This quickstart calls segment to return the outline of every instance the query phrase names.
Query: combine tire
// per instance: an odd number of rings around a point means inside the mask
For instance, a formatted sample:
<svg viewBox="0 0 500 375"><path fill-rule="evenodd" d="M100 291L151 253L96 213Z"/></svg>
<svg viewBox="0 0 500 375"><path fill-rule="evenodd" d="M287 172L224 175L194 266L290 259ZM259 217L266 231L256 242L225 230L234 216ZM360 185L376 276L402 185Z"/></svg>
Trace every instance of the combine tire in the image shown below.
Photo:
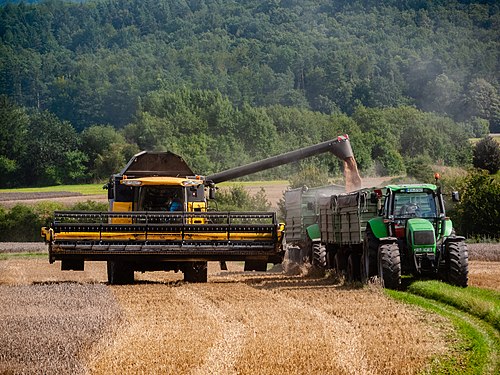
<svg viewBox="0 0 500 375"><path fill-rule="evenodd" d="M468 283L468 253L467 246L464 241L459 241L455 242L450 242L447 244L448 276L448 281L450 284L462 287L467 287Z"/></svg>
<svg viewBox="0 0 500 375"><path fill-rule="evenodd" d="M383 244L379 246L378 253L378 275L384 288L394 289L398 289L401 284L401 269L400 254L398 245L394 243L389 244Z"/></svg>
<svg viewBox="0 0 500 375"><path fill-rule="evenodd" d="M207 283L207 262L188 262L184 269L184 281L194 283Z"/></svg>
<svg viewBox="0 0 500 375"><path fill-rule="evenodd" d="M373 233L370 227L368 226L365 233L363 244L363 252L361 258L360 271L361 281L366 283L370 277L377 275L377 256L379 244L378 240Z"/></svg>
<svg viewBox="0 0 500 375"><path fill-rule="evenodd" d="M108 283L111 285L117 285L134 284L134 271L131 265L126 262L116 261L107 261L107 269Z"/></svg>
<svg viewBox="0 0 500 375"><path fill-rule="evenodd" d="M320 243L315 243L313 244L312 253L313 258L312 261L312 265L317 268L320 269L326 269L327 263L326 253L326 249L325 246Z"/></svg>

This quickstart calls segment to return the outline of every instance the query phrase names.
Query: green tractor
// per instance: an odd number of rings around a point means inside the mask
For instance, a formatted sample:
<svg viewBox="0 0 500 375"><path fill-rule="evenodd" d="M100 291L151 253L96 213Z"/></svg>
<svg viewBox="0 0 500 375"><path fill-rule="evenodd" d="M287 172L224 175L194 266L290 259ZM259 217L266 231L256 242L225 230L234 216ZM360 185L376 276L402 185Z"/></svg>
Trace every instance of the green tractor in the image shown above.
<svg viewBox="0 0 500 375"><path fill-rule="evenodd" d="M399 288L402 274L440 279L457 286L466 287L468 282L468 253L464 237L458 236L454 233L451 220L446 216L443 196L439 187L432 184L413 184L411 185L390 185L382 189L364 189L342 194L320 194L315 201L300 205L293 194L285 195L285 203L287 226L286 240L287 246L286 259L290 262L307 262L320 269L333 269L339 274L345 275L347 281L365 281L378 276L385 288ZM294 257L295 246L292 240L303 238L300 258ZM310 207L315 216L308 218L306 227L306 209ZM452 200L458 201L458 193L453 193ZM295 232L293 223L301 224Z"/></svg>
<svg viewBox="0 0 500 375"><path fill-rule="evenodd" d="M464 237L455 235L451 220L446 216L443 196L440 188L432 184L421 184L417 185L390 185L386 187L385 197L382 197L382 190L375 189L371 194L370 201L378 204L378 209L379 216L368 220L365 231L360 262L362 281L377 275L386 288L398 288L401 282L401 275L411 274L417 276L421 276L442 279L454 285L466 287L468 282L468 252ZM452 197L454 201L458 201L458 193L453 193Z"/></svg>

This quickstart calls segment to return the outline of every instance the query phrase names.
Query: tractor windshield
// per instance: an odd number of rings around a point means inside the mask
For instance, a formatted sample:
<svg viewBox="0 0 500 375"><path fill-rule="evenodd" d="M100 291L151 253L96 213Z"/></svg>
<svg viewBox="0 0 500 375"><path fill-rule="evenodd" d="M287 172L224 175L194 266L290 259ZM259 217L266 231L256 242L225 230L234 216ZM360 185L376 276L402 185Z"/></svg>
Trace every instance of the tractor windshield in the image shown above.
<svg viewBox="0 0 500 375"><path fill-rule="evenodd" d="M437 210L438 204L437 204L435 195L430 191L423 191L421 192L396 192L394 195L394 217L399 218L412 218L416 217L425 218L435 218L439 216Z"/></svg>

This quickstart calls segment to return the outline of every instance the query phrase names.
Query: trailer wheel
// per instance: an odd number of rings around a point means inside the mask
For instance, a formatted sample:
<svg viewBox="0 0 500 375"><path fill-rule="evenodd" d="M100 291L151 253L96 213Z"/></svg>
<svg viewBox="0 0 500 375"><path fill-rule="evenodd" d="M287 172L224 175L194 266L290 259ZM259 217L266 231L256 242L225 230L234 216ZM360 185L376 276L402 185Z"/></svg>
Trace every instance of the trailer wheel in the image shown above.
<svg viewBox="0 0 500 375"><path fill-rule="evenodd" d="M399 288L401 284L401 269L400 254L398 245L394 243L388 244L383 244L379 246L378 255L378 275L380 279L381 283L384 288L395 289Z"/></svg>
<svg viewBox="0 0 500 375"><path fill-rule="evenodd" d="M341 250L337 250L334 260L336 269L338 275L342 275L346 273L347 265L347 261L346 257Z"/></svg>
<svg viewBox="0 0 500 375"><path fill-rule="evenodd" d="M448 280L450 284L462 287L467 287L468 283L468 251L466 243L463 241L459 241L455 242L447 242L447 261L448 265L447 269L448 273Z"/></svg>
<svg viewBox="0 0 500 375"><path fill-rule="evenodd" d="M370 227L367 226L363 242L363 252L361 257L360 272L362 282L366 283L370 277L377 275L377 256L379 244L378 240L373 233Z"/></svg>
<svg viewBox="0 0 500 375"><path fill-rule="evenodd" d="M129 263L120 261L107 261L107 269L108 283L111 285L117 285L134 284L134 271L132 267Z"/></svg>
<svg viewBox="0 0 500 375"><path fill-rule="evenodd" d="M327 265L326 253L326 249L325 246L318 242L314 243L313 242L313 246L312 250L313 254L312 265L320 269L325 269Z"/></svg>
<svg viewBox="0 0 500 375"><path fill-rule="evenodd" d="M187 262L183 270L184 274L184 281L194 283L207 283L207 262Z"/></svg>
<svg viewBox="0 0 500 375"><path fill-rule="evenodd" d="M300 248L296 246L288 246L286 250L285 255L283 261L283 269L286 274L296 274L300 273L300 263L299 265L300 257Z"/></svg>
<svg viewBox="0 0 500 375"><path fill-rule="evenodd" d="M348 258L347 261L347 281L350 282L358 281L361 279L360 276L360 255L351 253Z"/></svg>

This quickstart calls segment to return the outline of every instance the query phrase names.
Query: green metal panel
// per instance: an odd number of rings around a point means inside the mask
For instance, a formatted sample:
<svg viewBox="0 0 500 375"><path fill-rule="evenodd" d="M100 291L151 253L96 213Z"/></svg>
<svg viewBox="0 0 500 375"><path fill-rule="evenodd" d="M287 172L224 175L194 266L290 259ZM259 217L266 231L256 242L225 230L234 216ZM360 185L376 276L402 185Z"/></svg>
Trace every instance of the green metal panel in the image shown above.
<svg viewBox="0 0 500 375"><path fill-rule="evenodd" d="M384 222L382 217L378 217L370 220L369 221L370 226L372 230L372 231L376 238L381 238L388 237L388 232L386 224Z"/></svg>
<svg viewBox="0 0 500 375"><path fill-rule="evenodd" d="M320 228L318 224L314 224L306 228L309 238L313 241L320 239L321 239L321 235Z"/></svg>
<svg viewBox="0 0 500 375"><path fill-rule="evenodd" d="M453 225L451 220L448 218L444 220L444 229L440 232L443 233L443 237L447 237L451 235L453 229Z"/></svg>

